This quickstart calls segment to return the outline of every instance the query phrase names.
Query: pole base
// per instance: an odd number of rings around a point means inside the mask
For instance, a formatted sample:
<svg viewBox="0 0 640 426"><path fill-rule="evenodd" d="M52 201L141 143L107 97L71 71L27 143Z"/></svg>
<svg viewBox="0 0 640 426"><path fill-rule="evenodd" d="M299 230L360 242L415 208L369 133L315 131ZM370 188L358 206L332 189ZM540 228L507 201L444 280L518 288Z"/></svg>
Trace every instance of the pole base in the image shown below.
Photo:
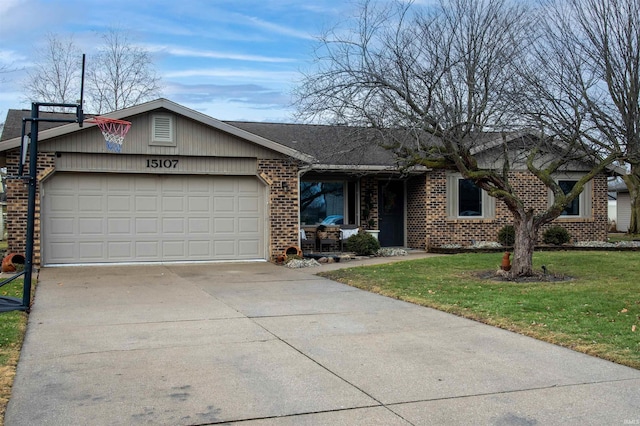
<svg viewBox="0 0 640 426"><path fill-rule="evenodd" d="M0 312L6 312L18 310L23 311L27 311L28 307L23 305L21 299L10 297L0 297Z"/></svg>

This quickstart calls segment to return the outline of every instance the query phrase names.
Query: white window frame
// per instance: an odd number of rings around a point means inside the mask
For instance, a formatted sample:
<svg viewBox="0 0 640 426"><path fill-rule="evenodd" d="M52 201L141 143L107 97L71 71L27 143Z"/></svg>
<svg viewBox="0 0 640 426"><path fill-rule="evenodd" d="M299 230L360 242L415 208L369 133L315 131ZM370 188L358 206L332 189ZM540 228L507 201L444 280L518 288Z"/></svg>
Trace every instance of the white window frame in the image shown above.
<svg viewBox="0 0 640 426"><path fill-rule="evenodd" d="M593 183L591 179L584 186L583 190L577 198L579 205L579 215L574 215L562 214L557 218L566 220L577 219L584 219L592 217L593 191ZM583 175L579 173L569 173L555 176L553 177L557 184L560 181L577 181L582 178ZM549 188L549 206L553 205L554 197L553 192Z"/></svg>
<svg viewBox="0 0 640 426"><path fill-rule="evenodd" d="M447 215L449 219L474 220L482 220L495 218L495 198L490 196L486 191L481 189L481 193L482 211L480 216L459 216L459 195L458 191L459 185L459 181L465 179L460 173L449 173L447 176Z"/></svg>
<svg viewBox="0 0 640 426"><path fill-rule="evenodd" d="M173 147L177 146L175 135L175 117L170 114L153 114L150 121L151 123L150 135L151 133L150 145L157 146L166 146ZM160 124L166 131L161 133L157 131L160 127ZM165 126L168 125L168 128Z"/></svg>

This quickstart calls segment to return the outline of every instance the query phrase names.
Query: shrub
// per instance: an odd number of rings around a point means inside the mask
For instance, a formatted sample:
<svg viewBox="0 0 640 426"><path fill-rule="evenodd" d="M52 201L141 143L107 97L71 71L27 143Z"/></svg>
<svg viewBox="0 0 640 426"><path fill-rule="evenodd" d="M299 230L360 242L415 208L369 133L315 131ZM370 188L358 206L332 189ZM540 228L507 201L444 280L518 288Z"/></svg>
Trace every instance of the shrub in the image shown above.
<svg viewBox="0 0 640 426"><path fill-rule="evenodd" d="M348 251L354 252L358 255L371 255L376 253L380 248L379 241L375 237L368 233L364 232L352 236L347 239L345 243Z"/></svg>
<svg viewBox="0 0 640 426"><path fill-rule="evenodd" d="M500 229L498 235L498 242L504 246L513 246L515 242L515 229L513 225L506 225Z"/></svg>
<svg viewBox="0 0 640 426"><path fill-rule="evenodd" d="M566 229L558 225L555 225L548 228L543 234L543 243L548 244L559 245L567 243L570 241L570 235Z"/></svg>

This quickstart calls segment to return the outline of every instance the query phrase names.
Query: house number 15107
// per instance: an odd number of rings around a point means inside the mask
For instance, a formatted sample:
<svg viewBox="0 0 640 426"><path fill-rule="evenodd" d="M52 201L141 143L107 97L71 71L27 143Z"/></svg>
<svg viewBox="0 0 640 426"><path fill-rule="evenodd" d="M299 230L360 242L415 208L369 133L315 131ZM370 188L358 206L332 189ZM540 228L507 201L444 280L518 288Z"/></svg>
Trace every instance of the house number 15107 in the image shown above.
<svg viewBox="0 0 640 426"><path fill-rule="evenodd" d="M173 169L177 168L179 160L177 159L146 159L146 168L162 168Z"/></svg>

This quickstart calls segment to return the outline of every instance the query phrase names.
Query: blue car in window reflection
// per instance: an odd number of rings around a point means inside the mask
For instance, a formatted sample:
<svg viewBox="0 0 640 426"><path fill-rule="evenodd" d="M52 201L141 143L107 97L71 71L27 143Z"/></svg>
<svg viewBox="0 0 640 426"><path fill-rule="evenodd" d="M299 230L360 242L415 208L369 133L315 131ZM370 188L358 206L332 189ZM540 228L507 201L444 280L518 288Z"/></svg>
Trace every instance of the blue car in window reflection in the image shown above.
<svg viewBox="0 0 640 426"><path fill-rule="evenodd" d="M338 225L343 224L343 215L330 215L325 218L321 223L323 225Z"/></svg>

